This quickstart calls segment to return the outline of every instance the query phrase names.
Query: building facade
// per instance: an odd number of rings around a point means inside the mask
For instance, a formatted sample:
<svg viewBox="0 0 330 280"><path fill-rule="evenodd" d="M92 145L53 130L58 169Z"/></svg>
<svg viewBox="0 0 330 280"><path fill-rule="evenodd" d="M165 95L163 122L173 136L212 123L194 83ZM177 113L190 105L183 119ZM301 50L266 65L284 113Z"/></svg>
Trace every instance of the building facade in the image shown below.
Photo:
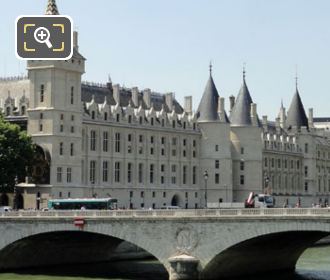
<svg viewBox="0 0 330 280"><path fill-rule="evenodd" d="M18 185L24 204L24 208L46 207L46 202L50 198L89 197L105 197L110 196L118 198L120 208L159 208L165 205L176 205L186 208L204 207L207 202L244 201L250 192L274 194L278 206L299 204L309 206L313 203L327 203L330 195L330 151L328 119L324 118L314 119L312 108L307 118L297 87L288 112L281 106L279 114L275 121L268 121L267 116L259 118L256 105L253 101L248 89L244 71L242 85L237 98L230 96L228 115L225 109L225 99L219 95L212 76L212 68L197 111L193 111L192 96L186 96L182 107L172 93L160 94L149 89L127 88L112 83L110 79L106 84L99 84L82 82L86 59L80 54L78 44L78 33L74 31L74 52L72 58L66 61L27 61L28 77L0 78L0 107L7 120L17 123L31 135L38 148L38 155L31 177ZM49 0L45 14L59 14L55 1Z"/></svg>

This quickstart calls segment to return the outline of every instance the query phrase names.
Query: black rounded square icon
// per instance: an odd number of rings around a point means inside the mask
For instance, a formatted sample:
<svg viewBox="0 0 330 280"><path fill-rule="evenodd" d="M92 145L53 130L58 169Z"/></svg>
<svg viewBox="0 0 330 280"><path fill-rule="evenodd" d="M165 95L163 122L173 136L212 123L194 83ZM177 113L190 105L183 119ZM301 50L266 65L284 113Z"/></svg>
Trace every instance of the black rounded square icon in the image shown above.
<svg viewBox="0 0 330 280"><path fill-rule="evenodd" d="M73 49L73 36L72 21L70 17L66 16L22 16L16 19L16 54L20 59L57 60L66 60L71 58Z"/></svg>

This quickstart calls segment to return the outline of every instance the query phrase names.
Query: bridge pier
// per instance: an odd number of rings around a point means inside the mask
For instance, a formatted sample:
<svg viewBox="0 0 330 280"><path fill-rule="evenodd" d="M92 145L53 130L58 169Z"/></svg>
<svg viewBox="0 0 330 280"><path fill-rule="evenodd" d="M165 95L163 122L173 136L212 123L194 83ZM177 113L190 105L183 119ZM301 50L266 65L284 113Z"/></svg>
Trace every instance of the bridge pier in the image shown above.
<svg viewBox="0 0 330 280"><path fill-rule="evenodd" d="M198 268L199 260L194 257L184 254L169 258L170 268L170 276L169 280L195 280L199 279L199 273Z"/></svg>

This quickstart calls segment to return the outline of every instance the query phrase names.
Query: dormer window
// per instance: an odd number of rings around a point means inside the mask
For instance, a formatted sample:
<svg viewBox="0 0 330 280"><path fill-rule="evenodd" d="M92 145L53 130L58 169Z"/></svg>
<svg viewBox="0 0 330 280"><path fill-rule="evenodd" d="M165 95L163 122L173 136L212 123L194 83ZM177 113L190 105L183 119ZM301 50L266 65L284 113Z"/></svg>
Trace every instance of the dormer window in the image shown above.
<svg viewBox="0 0 330 280"><path fill-rule="evenodd" d="M91 118L94 119L95 119L95 111L92 111Z"/></svg>
<svg viewBox="0 0 330 280"><path fill-rule="evenodd" d="M151 118L151 124L153 127L154 123L154 118Z"/></svg>
<svg viewBox="0 0 330 280"><path fill-rule="evenodd" d="M175 128L175 120L173 120L172 123L172 127Z"/></svg>
<svg viewBox="0 0 330 280"><path fill-rule="evenodd" d="M186 122L183 122L183 129L186 129Z"/></svg>
<svg viewBox="0 0 330 280"><path fill-rule="evenodd" d="M11 108L9 107L7 107L6 110L6 115L9 116L11 112Z"/></svg>
<svg viewBox="0 0 330 280"><path fill-rule="evenodd" d="M163 119L162 118L161 123L162 127L166 126L165 125L165 120Z"/></svg>
<svg viewBox="0 0 330 280"><path fill-rule="evenodd" d="M21 114L24 115L25 115L26 112L25 107L26 106L22 106L21 109Z"/></svg>
<svg viewBox="0 0 330 280"><path fill-rule="evenodd" d="M116 117L116 121L119 122L120 120L120 114L117 114Z"/></svg>
<svg viewBox="0 0 330 280"><path fill-rule="evenodd" d="M107 121L108 117L108 113L106 111L104 114L104 120Z"/></svg>
<svg viewBox="0 0 330 280"><path fill-rule="evenodd" d="M139 119L139 123L142 124L143 120L142 116L140 116Z"/></svg>
<svg viewBox="0 0 330 280"><path fill-rule="evenodd" d="M128 117L128 123L132 123L132 116L130 114Z"/></svg>

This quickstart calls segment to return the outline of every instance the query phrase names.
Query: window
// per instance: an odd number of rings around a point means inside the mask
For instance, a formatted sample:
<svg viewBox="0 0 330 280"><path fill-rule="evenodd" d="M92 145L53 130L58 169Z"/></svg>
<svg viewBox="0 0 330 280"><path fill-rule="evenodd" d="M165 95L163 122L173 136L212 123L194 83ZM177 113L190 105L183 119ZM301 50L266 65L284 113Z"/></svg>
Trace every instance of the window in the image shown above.
<svg viewBox="0 0 330 280"><path fill-rule="evenodd" d="M152 197L155 198L156 196L156 192L153 191L152 193Z"/></svg>
<svg viewBox="0 0 330 280"><path fill-rule="evenodd" d="M141 115L139 118L139 124L142 124L143 123L143 119Z"/></svg>
<svg viewBox="0 0 330 280"><path fill-rule="evenodd" d="M45 88L43 84L41 84L40 89L40 102L44 102L44 92Z"/></svg>
<svg viewBox="0 0 330 280"><path fill-rule="evenodd" d="M215 169L219 169L220 165L220 164L219 160L215 160Z"/></svg>
<svg viewBox="0 0 330 280"><path fill-rule="evenodd" d="M308 143L305 143L305 151L304 149L305 153L308 153Z"/></svg>
<svg viewBox="0 0 330 280"><path fill-rule="evenodd" d="M161 144L165 145L164 144L166 143L166 139L167 138L163 137L161 139Z"/></svg>
<svg viewBox="0 0 330 280"><path fill-rule="evenodd" d="M92 130L90 132L90 150L92 151L96 151L96 131Z"/></svg>
<svg viewBox="0 0 330 280"><path fill-rule="evenodd" d="M103 163L103 167L102 178L103 182L108 182L108 168L109 166L108 161L104 161Z"/></svg>
<svg viewBox="0 0 330 280"><path fill-rule="evenodd" d="M196 158L196 151L193 151L193 158Z"/></svg>
<svg viewBox="0 0 330 280"><path fill-rule="evenodd" d="M73 156L74 154L74 143L71 143L70 146L70 156Z"/></svg>
<svg viewBox="0 0 330 280"><path fill-rule="evenodd" d="M175 120L173 120L172 123L172 128L175 128L176 124Z"/></svg>
<svg viewBox="0 0 330 280"><path fill-rule="evenodd" d="M90 161L90 182L91 184L95 184L96 166L96 161Z"/></svg>
<svg viewBox="0 0 330 280"><path fill-rule="evenodd" d="M43 118L43 113L40 113L40 120L44 119Z"/></svg>
<svg viewBox="0 0 330 280"><path fill-rule="evenodd" d="M115 182L120 182L120 162L115 162Z"/></svg>
<svg viewBox="0 0 330 280"><path fill-rule="evenodd" d="M240 184L243 185L245 184L245 180L244 175L240 175Z"/></svg>
<svg viewBox="0 0 330 280"><path fill-rule="evenodd" d="M183 150L183 157L186 157L186 150Z"/></svg>
<svg viewBox="0 0 330 280"><path fill-rule="evenodd" d="M139 135L139 142L142 143L143 141L143 135Z"/></svg>
<svg viewBox="0 0 330 280"><path fill-rule="evenodd" d="M60 120L64 120L64 114L61 114L60 116Z"/></svg>
<svg viewBox="0 0 330 280"><path fill-rule="evenodd" d="M304 185L305 192L308 192L308 182L306 181Z"/></svg>
<svg viewBox="0 0 330 280"><path fill-rule="evenodd" d="M174 148L172 151L172 156L175 157L176 155L176 150Z"/></svg>
<svg viewBox="0 0 330 280"><path fill-rule="evenodd" d="M281 159L279 159L277 160L278 164L277 163L279 169L280 167L281 169Z"/></svg>
<svg viewBox="0 0 330 280"><path fill-rule="evenodd" d="M185 139L183 139L183 146L186 146L187 144L187 140Z"/></svg>
<svg viewBox="0 0 330 280"><path fill-rule="evenodd" d="M165 154L165 149L163 147L161 150L161 155L164 156Z"/></svg>
<svg viewBox="0 0 330 280"><path fill-rule="evenodd" d="M108 117L108 113L106 111L104 114L104 120L107 121Z"/></svg>
<svg viewBox="0 0 330 280"><path fill-rule="evenodd" d="M244 154L244 147L241 147L241 154Z"/></svg>
<svg viewBox="0 0 330 280"><path fill-rule="evenodd" d="M305 177L308 177L308 166L305 166L304 169L304 173Z"/></svg>
<svg viewBox="0 0 330 280"><path fill-rule="evenodd" d="M70 100L71 105L75 104L74 103L74 88L72 85L71 89Z"/></svg>
<svg viewBox="0 0 330 280"><path fill-rule="evenodd" d="M154 118L151 118L151 124L153 127L154 123Z"/></svg>
<svg viewBox="0 0 330 280"><path fill-rule="evenodd" d="M116 122L119 122L120 120L120 114L116 114Z"/></svg>
<svg viewBox="0 0 330 280"><path fill-rule="evenodd" d="M243 171L244 171L245 167L245 165L244 161L240 161L240 170Z"/></svg>
<svg viewBox="0 0 330 280"><path fill-rule="evenodd" d="M165 172L165 165L163 163L161 166L161 172Z"/></svg>
<svg viewBox="0 0 330 280"><path fill-rule="evenodd" d="M182 183L185 185L187 182L187 166L183 166L183 172Z"/></svg>
<svg viewBox="0 0 330 280"><path fill-rule="evenodd" d="M166 126L165 125L165 120L163 118L161 122L162 127Z"/></svg>
<svg viewBox="0 0 330 280"><path fill-rule="evenodd" d="M267 167L268 165L268 158L265 158L264 161L264 166Z"/></svg>
<svg viewBox="0 0 330 280"><path fill-rule="evenodd" d="M166 198L166 192L163 192L163 198Z"/></svg>
<svg viewBox="0 0 330 280"><path fill-rule="evenodd" d="M297 160L296 164L298 171L300 168L300 162L301 161Z"/></svg>
<svg viewBox="0 0 330 280"><path fill-rule="evenodd" d="M120 153L120 133L116 133L115 136L115 152Z"/></svg>
<svg viewBox="0 0 330 280"><path fill-rule="evenodd" d="M67 183L71 183L72 181L72 168L68 167L70 168L67 168Z"/></svg>
<svg viewBox="0 0 330 280"><path fill-rule="evenodd" d="M128 117L128 123L132 123L132 116L130 114Z"/></svg>
<svg viewBox="0 0 330 280"><path fill-rule="evenodd" d="M138 170L138 181L139 183L143 183L143 164L141 163L139 163Z"/></svg>
<svg viewBox="0 0 330 280"><path fill-rule="evenodd" d="M174 147L177 143L177 138L172 138L172 144Z"/></svg>
<svg viewBox="0 0 330 280"><path fill-rule="evenodd" d="M144 191L141 191L140 196L142 198L144 198Z"/></svg>
<svg viewBox="0 0 330 280"><path fill-rule="evenodd" d="M60 132L63 132L64 131L64 127L62 123L60 126Z"/></svg>
<svg viewBox="0 0 330 280"><path fill-rule="evenodd" d="M183 122L183 129L186 129L186 122Z"/></svg>
<svg viewBox="0 0 330 280"><path fill-rule="evenodd" d="M6 109L6 114L8 117L11 113L11 109L12 108L8 107Z"/></svg>
<svg viewBox="0 0 330 280"><path fill-rule="evenodd" d="M57 167L57 182L60 183L62 182L62 167Z"/></svg>
<svg viewBox="0 0 330 280"><path fill-rule="evenodd" d="M161 179L161 184L164 184L165 182L165 178L162 174Z"/></svg>
<svg viewBox="0 0 330 280"><path fill-rule="evenodd" d="M176 165L172 165L171 168L172 172L176 172Z"/></svg>
<svg viewBox="0 0 330 280"><path fill-rule="evenodd" d="M95 119L95 111L92 111L92 117L91 115L92 119Z"/></svg>
<svg viewBox="0 0 330 280"><path fill-rule="evenodd" d="M151 184L154 183L154 164L150 164L150 182Z"/></svg>
<svg viewBox="0 0 330 280"><path fill-rule="evenodd" d="M108 152L108 132L104 131L103 134L103 150L104 152Z"/></svg>
<svg viewBox="0 0 330 280"><path fill-rule="evenodd" d="M59 155L63 155L63 142L60 142L59 147Z"/></svg>
<svg viewBox="0 0 330 280"><path fill-rule="evenodd" d="M192 178L193 183L195 186L196 182L197 168L196 166L193 167Z"/></svg>
<svg viewBox="0 0 330 280"><path fill-rule="evenodd" d="M132 134L128 134L128 142L132 142Z"/></svg>
<svg viewBox="0 0 330 280"><path fill-rule="evenodd" d="M127 168L127 182L130 183L132 182L132 163L128 163Z"/></svg>
<svg viewBox="0 0 330 280"><path fill-rule="evenodd" d="M196 140L193 140L193 147L196 147Z"/></svg>
<svg viewBox="0 0 330 280"><path fill-rule="evenodd" d="M150 154L153 155L154 153L154 148L152 146L150 149Z"/></svg>
<svg viewBox="0 0 330 280"><path fill-rule="evenodd" d="M71 133L74 133L74 126L71 126Z"/></svg>
<svg viewBox="0 0 330 280"><path fill-rule="evenodd" d="M215 184L219 184L220 180L220 176L219 173L215 173Z"/></svg>
<svg viewBox="0 0 330 280"><path fill-rule="evenodd" d="M153 145L154 141L154 136L151 136L150 139L150 143L152 143Z"/></svg>
<svg viewBox="0 0 330 280"><path fill-rule="evenodd" d="M40 124L39 127L39 131L42 132L43 130L43 124Z"/></svg>
<svg viewBox="0 0 330 280"><path fill-rule="evenodd" d="M219 150L219 145L215 145L215 151L218 152Z"/></svg>
<svg viewBox="0 0 330 280"><path fill-rule="evenodd" d="M274 158L272 158L271 161L271 167L274 168Z"/></svg>
<svg viewBox="0 0 330 280"><path fill-rule="evenodd" d="M22 106L21 109L21 114L24 115L25 115L25 110L26 112L25 106Z"/></svg>

